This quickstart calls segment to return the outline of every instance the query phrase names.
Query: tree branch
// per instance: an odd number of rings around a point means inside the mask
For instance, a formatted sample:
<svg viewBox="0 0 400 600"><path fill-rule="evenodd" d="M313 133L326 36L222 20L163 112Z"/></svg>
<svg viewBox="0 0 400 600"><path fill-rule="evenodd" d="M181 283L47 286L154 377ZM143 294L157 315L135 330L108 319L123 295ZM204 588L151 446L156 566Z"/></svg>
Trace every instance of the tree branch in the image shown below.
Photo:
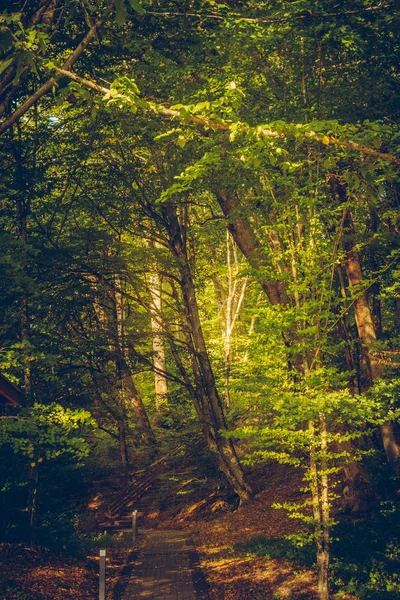
<svg viewBox="0 0 400 600"><path fill-rule="evenodd" d="M170 18L182 17L189 18L196 18L202 20L208 19L222 21L232 18L236 20L252 23L274 23L289 22L293 20L301 20L313 18L317 18L322 19L336 17L344 15L355 15L374 11L378 11L387 8L391 8L391 4L387 3L380 3L377 5L364 8L345 11L339 11L335 13L314 13L310 12L297 14L287 17L268 18L256 17L244 17L238 14L226 15L226 16L213 13L208 13L204 14L191 12L169 12L151 11L147 10L146 13L150 15L159 16Z"/></svg>
<svg viewBox="0 0 400 600"><path fill-rule="evenodd" d="M58 74L51 78L45 83L31 96L20 106L16 109L12 115L7 119L3 123L0 127L0 135L5 132L16 122L35 104L55 86L57 82L64 75L58 71ZM74 64L90 43L97 35L98 32L104 23L107 16L111 9L111 3L102 18L98 19L94 25L90 29L84 38L64 63L63 66L63 70L68 71Z"/></svg>
<svg viewBox="0 0 400 600"><path fill-rule="evenodd" d="M400 166L400 157L394 155L390 153L381 152L373 148L356 143L331 136L319 135L312 131L307 131L305 136L326 146L331 146L344 147L364 155L367 155L394 163ZM226 122L194 115L185 115L185 119L189 119L192 123L216 130L225 131L230 131L230 124ZM101 86L91 80L85 79L65 69L55 68L60 76L66 76L88 88L92 89L104 95L109 93L110 89ZM147 108L158 114L172 118L182 119L182 115L179 110L166 107L162 105L150 102L145 102ZM257 128L257 134L261 137L285 138L285 134L266 128ZM243 122L241 126L244 133L250 132L253 128Z"/></svg>

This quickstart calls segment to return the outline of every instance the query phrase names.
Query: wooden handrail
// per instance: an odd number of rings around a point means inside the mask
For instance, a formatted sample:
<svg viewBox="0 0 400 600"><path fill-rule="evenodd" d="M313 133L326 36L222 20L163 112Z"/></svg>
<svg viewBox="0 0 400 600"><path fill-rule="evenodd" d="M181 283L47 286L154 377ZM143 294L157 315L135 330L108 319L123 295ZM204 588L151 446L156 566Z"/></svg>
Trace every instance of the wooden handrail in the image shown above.
<svg viewBox="0 0 400 600"><path fill-rule="evenodd" d="M171 458L184 448L184 445L180 445L170 452L158 458L146 468L140 471L136 471L135 475L142 473L144 474L131 483L115 497L113 501L109 505L108 509L105 514L110 518L115 518L119 513L122 508L130 508L135 501L139 500L141 496L154 483L156 476L160 473L160 468L167 460Z"/></svg>

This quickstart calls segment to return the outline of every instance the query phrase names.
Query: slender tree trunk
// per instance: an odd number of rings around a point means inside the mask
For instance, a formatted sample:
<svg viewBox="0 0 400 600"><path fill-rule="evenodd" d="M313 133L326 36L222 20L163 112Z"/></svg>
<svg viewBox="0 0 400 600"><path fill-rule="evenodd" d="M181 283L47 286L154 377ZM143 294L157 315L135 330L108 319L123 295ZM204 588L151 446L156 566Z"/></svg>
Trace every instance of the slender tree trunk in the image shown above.
<svg viewBox="0 0 400 600"><path fill-rule="evenodd" d="M400 329L400 297L396 297L395 300L395 324L396 328Z"/></svg>
<svg viewBox="0 0 400 600"><path fill-rule="evenodd" d="M235 242L247 260L250 266L255 270L257 278L271 304L275 305L287 306L291 303L286 291L286 285L281 280L269 278L266 278L263 272L264 268L271 266L271 260L262 247L252 226L248 217L241 206L238 197L233 193L228 193L227 190L219 189L217 193L217 200L228 222L227 226ZM298 355L294 357L294 365L292 365L292 361L288 359L288 368L297 370L301 373L304 366L308 361L306 356ZM297 332L293 330L289 333L291 339L287 340L283 334L285 346L289 349L298 336ZM278 248L279 242L275 236L270 236L273 247Z"/></svg>
<svg viewBox="0 0 400 600"><path fill-rule="evenodd" d="M157 411L159 411L168 404L168 380L166 376L166 351L164 337L162 318L162 279L158 272L154 271L149 274L149 291L151 303L151 322L152 334L153 356L155 385L156 407Z"/></svg>
<svg viewBox="0 0 400 600"><path fill-rule="evenodd" d="M119 357L121 368L121 380L125 398L132 408L141 438L145 444L150 445L156 443L156 438L148 417L143 401L137 388L131 371L124 357L120 353Z"/></svg>
<svg viewBox="0 0 400 600"><path fill-rule="evenodd" d="M33 466L31 466L29 476L29 486L28 503L29 525L32 531L32 533L36 525L37 509L37 499L38 477L38 470L37 465L33 463Z"/></svg>
<svg viewBox="0 0 400 600"><path fill-rule="evenodd" d="M338 276L340 293L346 312L342 317L338 319L338 331L345 345L345 356L347 365L350 372L354 370L356 375L350 381L350 387L352 394L356 393L361 393L362 389L361 382L361 368L360 361L359 342L354 337L352 333L348 313L348 299L345 286L344 275L344 270L342 265L338 265L336 272Z"/></svg>
<svg viewBox="0 0 400 600"><path fill-rule="evenodd" d="M255 328L255 326L258 315L254 314L251 318L250 325L248 331L247 339L248 338L249 338L253 335ZM247 362L249 357L249 353L247 349L246 350L243 357L243 363ZM256 305L257 307L262 297L262 292L260 292L257 298Z"/></svg>
<svg viewBox="0 0 400 600"><path fill-rule="evenodd" d="M372 311L373 321L376 333L376 336L379 340L382 336L383 330L382 324L381 301L375 294L372 299Z"/></svg>
<svg viewBox="0 0 400 600"><path fill-rule="evenodd" d="M21 337L23 345L24 356L23 361L24 389L27 399L30 400L32 395L30 362L27 357L30 340L29 322L28 281L28 257L27 253L28 233L28 218L30 211L31 200L29 189L29 183L27 180L28 172L24 165L22 151L23 144L21 130L17 126L18 139L14 141L13 149L16 162L16 174L15 185L18 190L16 204L16 208L18 227L18 236L22 243L22 270L23 278L21 282L22 296L21 294L20 315Z"/></svg>
<svg viewBox="0 0 400 600"><path fill-rule="evenodd" d="M224 370L225 404L228 410L231 404L230 387L230 378L232 358L232 338L235 325L242 306L247 285L248 277L245 278L239 291L237 275L238 277L239 267L236 246L233 246L233 252L231 252L231 241L229 233L227 231L227 257L228 279L228 288L226 297L225 308L224 348ZM232 253L233 255L233 265L232 262Z"/></svg>
<svg viewBox="0 0 400 600"><path fill-rule="evenodd" d="M356 324L358 333L362 346L363 357L367 369L369 384L372 385L375 380L382 377L382 369L370 346L377 340L376 332L366 290L362 290L364 283L360 259L354 239L355 233L353 220L350 208L346 207L343 214L343 230L344 234L343 245L346 254L345 267L350 289L353 297ZM396 465L400 456L400 450L396 439L393 422L388 421L381 425L381 431L383 446L389 463ZM347 201L347 189L341 182L338 176L331 174L329 180L333 195L343 203Z"/></svg>
<svg viewBox="0 0 400 600"><path fill-rule="evenodd" d="M122 400L121 399L120 411L120 415L117 422L118 432L118 438L120 455L122 470L125 477L128 475L129 460L127 447L126 434L126 419L125 408L122 404Z"/></svg>
<svg viewBox="0 0 400 600"><path fill-rule="evenodd" d="M165 209L165 213L168 232L170 249L176 260L181 278L181 287L186 314L186 319L190 335L190 342L192 350L192 364L195 381L195 408L198 414L210 450L215 457L218 467L225 475L229 483L242 501L248 501L252 496L252 491L246 480L232 441L222 435L227 429L221 401L216 385L203 334L200 319L194 283L181 229L175 208L169 205Z"/></svg>
<svg viewBox="0 0 400 600"><path fill-rule="evenodd" d="M329 521L330 517L329 498L328 463L327 457L328 451L326 418L324 414L320 414L320 421L321 451L321 537L322 547L318 561L319 565L319 572L318 589L321 600L328 600L329 596L328 576L329 572L330 546L330 525Z"/></svg>
<svg viewBox="0 0 400 600"><path fill-rule="evenodd" d="M126 337L125 328L125 314L124 297L122 291L123 283L118 276L116 279L117 284L114 298L116 319L114 341L118 366L118 370L125 407L129 402L134 414L140 435L144 443L149 444L154 444L156 440L146 410L139 392L135 383L133 375L128 362Z"/></svg>
<svg viewBox="0 0 400 600"><path fill-rule="evenodd" d="M328 486L327 477L321 478L321 484L322 490L320 490L316 444L317 437L315 431L315 425L314 421L309 421L308 426L310 437L310 484L313 515L315 526L315 537L317 556L318 580L318 594L319 600L329 600L328 570L329 566L329 519ZM323 436L321 436L321 455L323 455L323 446ZM326 441L326 428L325 430L325 443Z"/></svg>
<svg viewBox="0 0 400 600"><path fill-rule="evenodd" d="M228 224L227 226L235 242L250 265L254 269L262 287L272 305L285 304L287 299L284 286L280 281L267 279L262 272L263 267L270 264L270 260L263 250L259 241L255 233L236 196L229 193L225 190L219 189L217 195L217 199L222 211L227 218Z"/></svg>
<svg viewBox="0 0 400 600"><path fill-rule="evenodd" d="M116 289L112 294L112 298L108 300L109 306L105 307L101 304L94 301L93 307L100 323L104 325L108 337L110 350L115 356L116 367L119 389L118 393L120 397L119 401L124 403L123 416L120 409L117 419L118 431L126 431L126 424L121 428L120 419L127 419L126 412L127 405L131 407L142 441L147 444L153 444L156 440L146 410L139 392L135 384L133 375L128 363L126 353L124 297L120 290ZM102 282L92 275L91 280L94 290L97 291L98 284ZM116 277L116 288L121 287L122 283L118 277Z"/></svg>

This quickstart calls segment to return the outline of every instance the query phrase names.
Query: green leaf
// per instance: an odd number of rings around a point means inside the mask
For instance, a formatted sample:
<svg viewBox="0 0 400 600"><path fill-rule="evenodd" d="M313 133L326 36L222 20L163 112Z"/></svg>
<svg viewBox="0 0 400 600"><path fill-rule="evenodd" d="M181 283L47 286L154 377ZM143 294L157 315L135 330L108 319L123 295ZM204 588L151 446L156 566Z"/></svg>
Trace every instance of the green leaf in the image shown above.
<svg viewBox="0 0 400 600"><path fill-rule="evenodd" d="M12 57L6 60L2 61L1 60L0 67L0 74L4 72L13 61L15 59Z"/></svg>
<svg viewBox="0 0 400 600"><path fill-rule="evenodd" d="M114 0L114 3L116 11L116 21L118 25L122 25L125 23L127 14L126 11L126 7L124 1L125 0Z"/></svg>
<svg viewBox="0 0 400 600"><path fill-rule="evenodd" d="M147 12L137 0L129 0L129 1L131 8L140 14L143 15Z"/></svg>
<svg viewBox="0 0 400 600"><path fill-rule="evenodd" d="M16 74L13 81L13 84L17 84L24 69L24 67L26 63L25 59L26 59L25 53L23 52L22 52L18 55L17 60L17 67Z"/></svg>

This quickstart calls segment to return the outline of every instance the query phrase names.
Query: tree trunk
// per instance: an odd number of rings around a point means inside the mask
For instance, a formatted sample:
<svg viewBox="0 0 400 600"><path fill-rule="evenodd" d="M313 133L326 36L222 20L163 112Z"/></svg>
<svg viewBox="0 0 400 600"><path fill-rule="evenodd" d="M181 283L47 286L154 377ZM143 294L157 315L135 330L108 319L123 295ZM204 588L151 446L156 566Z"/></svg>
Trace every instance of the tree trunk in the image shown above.
<svg viewBox="0 0 400 600"><path fill-rule="evenodd" d="M395 300L395 325L397 329L400 329L400 297L396 297Z"/></svg>
<svg viewBox="0 0 400 600"><path fill-rule="evenodd" d="M315 431L315 425L313 421L309 421L308 426L310 437L310 484L313 515L315 526L315 537L317 557L318 581L318 594L319 600L329 600L328 570L329 566L329 517L328 486L327 473L323 474L324 466L326 472L326 455L327 451L326 442L327 435L325 421L323 416L321 416L321 436L320 453L322 458L321 465L322 474L321 481L321 491L319 480L317 451L315 445L316 436Z"/></svg>
<svg viewBox="0 0 400 600"><path fill-rule="evenodd" d="M226 438L222 434L227 431L227 427L220 397L216 385L202 330L199 313L194 283L180 225L177 216L175 208L169 205L165 208L167 229L169 237L169 247L176 260L181 277L181 287L185 309L185 315L190 335L190 342L192 353L192 365L195 381L195 387L193 398L197 413L210 450L215 457L219 470L223 472L233 489L243 502L252 498L252 491L245 479L244 473L236 453L232 440Z"/></svg>
<svg viewBox="0 0 400 600"><path fill-rule="evenodd" d="M28 350L30 341L29 322L28 279L28 258L27 254L28 232L28 217L30 213L31 200L29 190L28 172L24 165L22 152L23 142L20 128L17 127L18 139L13 141L13 151L16 162L15 177L14 183L17 190L16 207L18 234L19 238L22 242L22 271L23 277L21 281L21 293L20 316L21 338L24 353L23 362L24 390L27 399L30 400L32 395L31 382L31 371L29 359L27 357L30 353Z"/></svg>
<svg viewBox="0 0 400 600"><path fill-rule="evenodd" d="M362 289L364 284L360 260L354 239L355 235L354 223L350 209L346 206L343 213L343 247L345 251L345 267L351 293L353 298L356 324L359 338L361 342L363 357L367 370L369 384L372 385L375 380L382 377L382 369L370 346L377 340L376 332L366 290ZM389 463L394 465L399 459L400 451L396 438L393 423L388 421L380 427L383 446ZM337 175L331 174L329 180L333 195L343 203L347 202L347 190Z"/></svg>
<svg viewBox="0 0 400 600"><path fill-rule="evenodd" d="M263 273L263 268L271 266L271 260L263 249L252 226L244 212L237 197L234 193L229 193L225 190L219 189L217 193L217 200L224 214L227 218L228 222L227 226L235 242L247 260L250 266L255 270L257 278L272 306L279 305L284 307L290 304L290 300L287 295L286 290L286 286L282 281L275 279L267 279ZM304 367L309 361L306 355L297 355L292 359L288 359L288 368L302 372ZM294 342L298 337L298 333L292 329L289 335L289 341L282 332L282 334L286 348L290 349ZM280 242L276 239L272 239L271 242L273 246L277 247Z"/></svg>
<svg viewBox="0 0 400 600"><path fill-rule="evenodd" d="M37 509L37 498L38 476L38 470L36 465L32 465L30 470L29 481L28 509L29 513L29 524L32 531L35 527L36 523Z"/></svg>
<svg viewBox="0 0 400 600"><path fill-rule="evenodd" d="M126 477L128 473L129 460L128 455L126 439L126 419L125 410L123 406L121 400L120 415L117 422L118 430L118 436L120 456L122 469L124 476Z"/></svg>
<svg viewBox="0 0 400 600"><path fill-rule="evenodd" d="M116 367L120 399L124 404L124 419L126 419L126 409L130 404L142 441L147 444L153 444L156 440L144 404L135 384L132 372L128 364L125 335L125 316L124 299L121 288L122 283L116 275L115 280L116 284L111 293L111 301L108 296L108 306L104 307L104 303L93 301L93 308L100 323L104 325L108 340L110 352L114 355ZM90 278L94 291L98 293L98 286L101 280L93 274ZM118 431L120 431L120 414L117 418L114 413L113 417L117 419Z"/></svg>
<svg viewBox="0 0 400 600"><path fill-rule="evenodd" d="M232 241L227 231L227 257L228 279L228 287L224 304L225 312L225 326L223 331L224 343L224 370L225 404L227 409L231 407L230 384L230 378L232 358L232 339L234 328L244 300L248 277L244 279L240 290L238 290L238 277L239 268L236 245L233 246L233 252L231 253L231 247ZM232 253L233 255L233 265L232 262Z"/></svg>
<svg viewBox="0 0 400 600"><path fill-rule="evenodd" d="M372 299L372 311L373 321L377 338L380 339L382 336L383 330L382 325L381 302L379 298L375 294Z"/></svg>
<svg viewBox="0 0 400 600"><path fill-rule="evenodd" d="M116 287L114 296L116 321L115 324L111 323L112 334L114 339L114 350L116 354L118 377L119 377L124 405L128 406L129 403L133 411L138 429L143 442L148 445L154 444L156 440L144 404L134 381L134 377L128 362L125 328L125 310L123 290L123 283L120 277L116 276Z"/></svg>
<svg viewBox="0 0 400 600"><path fill-rule="evenodd" d="M330 517L329 500L328 462L327 456L328 454L328 445L327 440L328 434L325 414L320 413L321 458L321 537L322 547L318 558L319 568L318 590L320 596L320 600L328 600L329 596L328 576L329 572L330 546L330 525L329 521Z"/></svg>
<svg viewBox="0 0 400 600"><path fill-rule="evenodd" d="M222 211L229 222L227 226L235 242L245 257L252 268L256 271L256 275L263 289L272 305L285 304L287 300L283 283L276 280L267 279L262 272L262 268L270 264L270 260L262 249L261 245L240 204L236 196L220 189L217 194L217 199Z"/></svg>
<svg viewBox="0 0 400 600"><path fill-rule="evenodd" d="M155 386L156 406L157 412L168 404L168 381L166 375L166 351L163 332L162 315L162 280L158 272L155 271L149 274L149 291L151 303L151 320L154 370Z"/></svg>
<svg viewBox="0 0 400 600"><path fill-rule="evenodd" d="M140 437L145 444L150 445L156 443L156 438L152 428L142 399L134 381L134 379L130 369L124 357L120 352L119 356L121 384L126 403L129 402L134 414Z"/></svg>

